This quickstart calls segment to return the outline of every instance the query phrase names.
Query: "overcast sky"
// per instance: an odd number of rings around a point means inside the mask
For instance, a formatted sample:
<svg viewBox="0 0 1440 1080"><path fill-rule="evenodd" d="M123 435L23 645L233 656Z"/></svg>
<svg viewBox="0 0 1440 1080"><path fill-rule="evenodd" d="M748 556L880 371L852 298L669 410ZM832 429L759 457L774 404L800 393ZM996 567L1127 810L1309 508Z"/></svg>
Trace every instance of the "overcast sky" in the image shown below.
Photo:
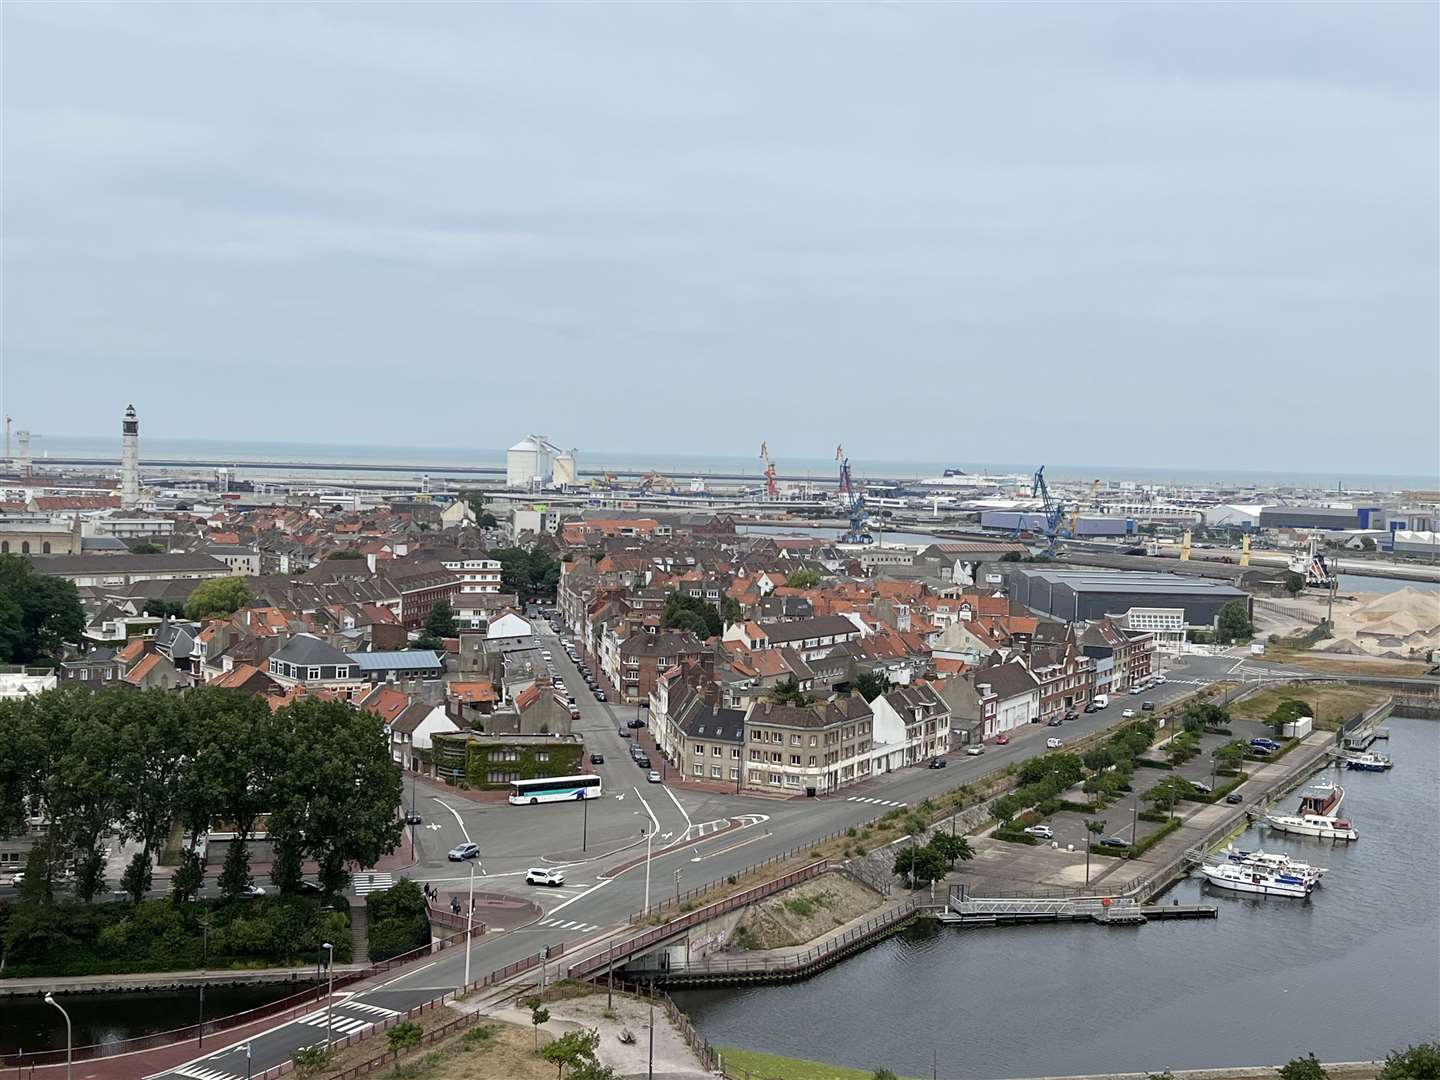
<svg viewBox="0 0 1440 1080"><path fill-rule="evenodd" d="M1019 461L1427 473L1436 468L1440 380L1436 4L549 5L7 4L3 6L3 410L45 435L114 433L123 404L135 401L149 436L496 447L535 429L581 449L689 451L824 458L838 441L865 460Z"/></svg>

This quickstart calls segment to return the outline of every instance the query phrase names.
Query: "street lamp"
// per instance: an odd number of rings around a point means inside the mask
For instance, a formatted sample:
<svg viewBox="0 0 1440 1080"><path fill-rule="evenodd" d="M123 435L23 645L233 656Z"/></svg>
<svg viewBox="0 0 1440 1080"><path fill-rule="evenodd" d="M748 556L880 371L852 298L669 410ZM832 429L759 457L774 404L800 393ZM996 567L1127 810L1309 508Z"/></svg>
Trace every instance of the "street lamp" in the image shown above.
<svg viewBox="0 0 1440 1080"><path fill-rule="evenodd" d="M646 838L647 850L645 868L645 883L644 902L641 912L648 912L650 896L650 876L651 850L653 835L653 830L648 830L642 823L642 836ZM639 811L633 811L638 815L642 813Z"/></svg>
<svg viewBox="0 0 1440 1080"><path fill-rule="evenodd" d="M56 1001L51 993L46 992L43 999L45 1003L54 1007L61 1012L65 1020L67 1036L66 1057L66 1080L71 1080L73 1043L71 1020L66 1010Z"/></svg>
<svg viewBox="0 0 1440 1080"><path fill-rule="evenodd" d="M581 799L582 805L582 854L588 850L588 806L589 798L587 797Z"/></svg>
<svg viewBox="0 0 1440 1080"><path fill-rule="evenodd" d="M327 953L326 965L327 969L327 1038L326 1042L327 1052L331 1049L333 1042L333 967L334 945L329 942L323 942L322 947Z"/></svg>
<svg viewBox="0 0 1440 1080"><path fill-rule="evenodd" d="M471 980L471 947L474 907L474 865L472 862L469 867L469 888L466 933L464 977L464 987L467 991Z"/></svg>

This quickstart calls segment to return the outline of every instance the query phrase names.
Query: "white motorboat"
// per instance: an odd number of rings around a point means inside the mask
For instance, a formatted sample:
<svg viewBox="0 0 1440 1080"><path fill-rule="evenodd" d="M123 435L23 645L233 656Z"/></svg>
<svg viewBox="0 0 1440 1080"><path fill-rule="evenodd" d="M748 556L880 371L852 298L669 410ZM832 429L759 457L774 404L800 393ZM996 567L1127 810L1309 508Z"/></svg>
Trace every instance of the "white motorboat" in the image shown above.
<svg viewBox="0 0 1440 1080"><path fill-rule="evenodd" d="M1358 755L1345 758L1345 765L1348 770L1357 771L1383 772L1393 768L1393 763L1389 757L1368 752Z"/></svg>
<svg viewBox="0 0 1440 1080"><path fill-rule="evenodd" d="M1219 853L1228 862L1248 867L1257 867L1277 873L1293 874L1318 885L1328 869L1298 861L1283 853L1268 853L1262 850L1248 851L1228 847Z"/></svg>
<svg viewBox="0 0 1440 1080"><path fill-rule="evenodd" d="M1314 884L1297 875L1272 872L1263 868L1242 866L1228 862L1203 863L1197 870L1214 886L1236 892L1303 898L1309 896Z"/></svg>
<svg viewBox="0 0 1440 1080"><path fill-rule="evenodd" d="M1349 841L1358 839L1358 832L1348 820L1326 815L1304 813L1295 815L1266 815L1265 820L1272 828L1285 833Z"/></svg>

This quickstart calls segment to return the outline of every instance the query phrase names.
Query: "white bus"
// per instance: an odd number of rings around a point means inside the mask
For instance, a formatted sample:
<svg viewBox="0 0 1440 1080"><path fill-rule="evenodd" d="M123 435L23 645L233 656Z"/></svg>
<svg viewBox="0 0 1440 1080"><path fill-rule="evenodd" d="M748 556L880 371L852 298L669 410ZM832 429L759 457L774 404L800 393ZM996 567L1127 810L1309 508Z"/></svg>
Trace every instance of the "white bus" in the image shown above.
<svg viewBox="0 0 1440 1080"><path fill-rule="evenodd" d="M523 805L550 802L600 798L602 793L601 777L587 774L511 781L508 801L513 805Z"/></svg>

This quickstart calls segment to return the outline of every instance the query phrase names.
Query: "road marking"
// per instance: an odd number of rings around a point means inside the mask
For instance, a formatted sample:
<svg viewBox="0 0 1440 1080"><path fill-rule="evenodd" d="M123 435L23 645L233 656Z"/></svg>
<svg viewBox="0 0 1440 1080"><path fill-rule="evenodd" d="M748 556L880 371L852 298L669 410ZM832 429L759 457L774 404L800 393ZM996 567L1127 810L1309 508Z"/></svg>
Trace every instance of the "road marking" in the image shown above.
<svg viewBox="0 0 1440 1080"><path fill-rule="evenodd" d="M350 998L343 1002L346 1007L350 1007L374 1013L385 1017L398 1015L398 1011Z"/></svg>
<svg viewBox="0 0 1440 1080"><path fill-rule="evenodd" d="M421 967L386 982L375 988L371 992L382 990L394 984L426 970L431 967L435 966L440 961L433 961Z"/></svg>
<svg viewBox="0 0 1440 1080"><path fill-rule="evenodd" d="M773 835L772 833L768 832L764 834L751 837L740 841L725 848L710 852L700 857L701 860L721 855L760 840L764 839Z"/></svg>
<svg viewBox="0 0 1440 1080"><path fill-rule="evenodd" d="M866 804L900 808L907 806L906 802L887 800L866 797L850 796L846 801L858 802Z"/></svg>
<svg viewBox="0 0 1440 1080"><path fill-rule="evenodd" d="M355 876L353 883L354 890L357 897L373 892L385 891L394 886L394 875L385 871L380 873L367 873ZM362 876L367 880L362 881Z"/></svg>
<svg viewBox="0 0 1440 1080"><path fill-rule="evenodd" d="M208 1069L191 1066L179 1066L172 1071L177 1075L194 1078L198 1080L239 1080L237 1074L215 1069Z"/></svg>
<svg viewBox="0 0 1440 1080"><path fill-rule="evenodd" d="M653 831L658 833L660 826L657 818L649 804L640 793L638 787L632 789L641 802L650 818L651 819Z"/></svg>
<svg viewBox="0 0 1440 1080"><path fill-rule="evenodd" d="M428 830L437 831L441 829L442 825L437 822L431 822L425 826Z"/></svg>
<svg viewBox="0 0 1440 1080"><path fill-rule="evenodd" d="M611 883L611 880L603 880L578 895L567 900L546 912L548 916L553 917L557 912L582 899L597 890Z"/></svg>
<svg viewBox="0 0 1440 1080"><path fill-rule="evenodd" d="M694 827L689 815L680 803L674 792L667 787L663 789L682 816L687 827L685 836L688 840L690 833Z"/></svg>
<svg viewBox="0 0 1440 1080"><path fill-rule="evenodd" d="M429 796L435 801L450 812L458 823L466 842L471 842L466 826L458 812L454 808L437 796Z"/></svg>

